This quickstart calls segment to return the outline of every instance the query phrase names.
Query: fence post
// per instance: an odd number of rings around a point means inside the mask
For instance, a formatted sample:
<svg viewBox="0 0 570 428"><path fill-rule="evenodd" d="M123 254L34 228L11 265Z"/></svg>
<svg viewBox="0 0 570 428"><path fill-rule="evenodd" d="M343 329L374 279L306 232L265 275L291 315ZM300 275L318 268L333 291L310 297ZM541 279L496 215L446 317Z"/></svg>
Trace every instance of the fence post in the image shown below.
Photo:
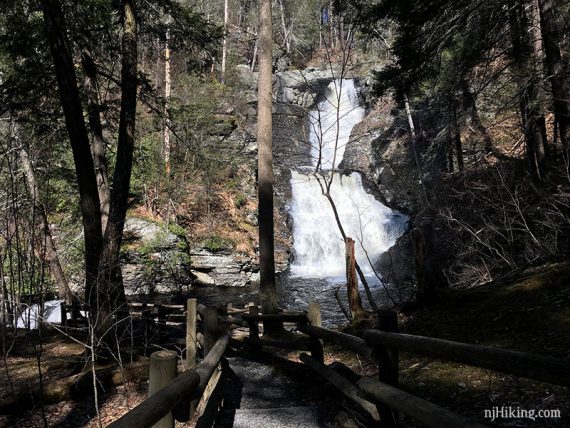
<svg viewBox="0 0 570 428"><path fill-rule="evenodd" d="M310 325L314 326L321 327L321 315L320 304L317 302L310 302L308 308L307 317Z"/></svg>
<svg viewBox="0 0 570 428"><path fill-rule="evenodd" d="M249 338L254 341L258 340L260 336L259 325L258 321L252 321L248 320L249 332ZM259 307L250 302L249 307L249 315L259 315ZM257 343L250 342L249 347L254 354L258 353L261 349L261 345Z"/></svg>
<svg viewBox="0 0 570 428"><path fill-rule="evenodd" d="M207 307L205 311L204 318L204 357L208 354L210 350L214 345L218 337L219 331L219 319L217 310L215 308L211 308Z"/></svg>
<svg viewBox="0 0 570 428"><path fill-rule="evenodd" d="M173 351L160 350L151 354L149 368L149 396L150 396L157 392L172 381L176 377L177 371L177 353ZM174 428L174 419L171 411L169 413L153 426L153 428Z"/></svg>
<svg viewBox="0 0 570 428"><path fill-rule="evenodd" d="M67 331L67 307L65 301L64 301L60 304L61 320L61 325L65 331L66 333Z"/></svg>
<svg viewBox="0 0 570 428"><path fill-rule="evenodd" d="M398 351L394 349L390 349L382 347L377 349L379 356L379 380L391 386L398 386L399 370L399 358ZM380 426L383 428L394 428L399 426L399 417L397 411L384 404L377 405L380 418ZM377 329L385 331L398 332L397 317L397 312L389 310L387 311L378 311Z"/></svg>
<svg viewBox="0 0 570 428"><path fill-rule="evenodd" d="M320 306L318 302L311 302L308 307L307 316L310 325L318 327L321 327L321 313ZM324 355L323 346L321 342L318 338L310 337L309 345L311 354L312 357L317 360L321 363L324 363Z"/></svg>
<svg viewBox="0 0 570 428"><path fill-rule="evenodd" d="M250 334L250 338L253 339L259 339L259 325L257 321L251 321L249 322ZM259 310L257 306L253 305L250 304L249 309L249 315L257 315L259 314Z"/></svg>
<svg viewBox="0 0 570 428"><path fill-rule="evenodd" d="M186 361L188 369L196 365L196 345L197 341L196 330L197 306L197 299L193 298L187 299L186 337Z"/></svg>

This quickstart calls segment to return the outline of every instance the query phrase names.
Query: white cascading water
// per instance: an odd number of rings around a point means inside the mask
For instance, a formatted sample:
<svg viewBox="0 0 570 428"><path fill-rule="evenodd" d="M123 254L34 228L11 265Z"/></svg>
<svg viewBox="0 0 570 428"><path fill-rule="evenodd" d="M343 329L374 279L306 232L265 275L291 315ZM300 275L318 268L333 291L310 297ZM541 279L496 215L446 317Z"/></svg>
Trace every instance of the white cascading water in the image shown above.
<svg viewBox="0 0 570 428"><path fill-rule="evenodd" d="M407 222L407 217L388 208L364 190L360 174L355 172L346 176L332 170L340 164L353 127L363 119L364 111L359 105L357 93L353 80L335 80L327 88L327 96L309 116L312 167L302 167L291 171L292 199L290 212L293 218L293 231L295 259L291 267L291 276L309 278L336 278L345 276L345 253L344 244L330 204L320 188L326 177L329 181L332 173L334 176L330 192L346 235L354 239L357 261L367 276L373 274L368 259L374 262L384 252L393 245L398 237L404 232Z"/></svg>

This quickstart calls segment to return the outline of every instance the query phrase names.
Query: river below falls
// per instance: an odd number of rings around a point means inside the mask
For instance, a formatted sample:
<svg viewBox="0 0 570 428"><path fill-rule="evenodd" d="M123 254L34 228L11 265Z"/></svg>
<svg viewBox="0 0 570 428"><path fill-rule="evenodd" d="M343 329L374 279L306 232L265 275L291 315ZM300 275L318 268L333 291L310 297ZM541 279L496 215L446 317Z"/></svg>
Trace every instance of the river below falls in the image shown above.
<svg viewBox="0 0 570 428"><path fill-rule="evenodd" d="M278 306L286 310L305 311L312 300L319 303L321 307L322 324L326 327L332 327L339 326L348 322L339 306L333 291L338 287L338 293L340 300L345 308L347 304L347 296L344 278L307 278L291 277L286 272L277 276ZM193 287L188 294L174 299L178 303L183 303L185 298L197 298L199 302L209 306L217 306L231 304L235 307L241 307L250 302L260 304L262 297L258 286L251 286L243 287L231 287L213 286ZM387 289L377 283L371 287L371 292L376 303L380 306L391 306L391 300L388 295L397 303L405 301L410 296L408 291L387 286ZM364 289L360 286L360 292L365 309L371 310Z"/></svg>

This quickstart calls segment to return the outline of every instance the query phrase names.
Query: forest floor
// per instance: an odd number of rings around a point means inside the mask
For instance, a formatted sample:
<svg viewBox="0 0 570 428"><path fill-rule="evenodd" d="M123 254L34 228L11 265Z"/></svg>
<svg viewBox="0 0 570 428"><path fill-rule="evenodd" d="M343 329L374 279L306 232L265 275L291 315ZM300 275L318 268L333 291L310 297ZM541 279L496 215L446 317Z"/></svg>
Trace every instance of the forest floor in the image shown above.
<svg viewBox="0 0 570 428"><path fill-rule="evenodd" d="M570 358L570 264L560 264L540 268L523 273L518 279L505 281L474 289L450 292L431 305L404 319L401 325L404 332L451 340L529 352L564 358ZM528 410L557 409L561 411L561 419L543 419L505 418L494 421L498 426L521 427L570 427L570 389L458 364L435 361L404 354L402 358L402 385L406 389L465 415L470 415L484 423L491 423L483 417L485 409L508 407Z"/></svg>
<svg viewBox="0 0 570 428"><path fill-rule="evenodd" d="M399 327L402 332L444 339L565 358L570 356L570 263L546 266L525 272L515 279L509 279L470 290L451 290L440 296L437 300L408 316L399 316ZM400 382L403 389L439 405L493 426L518 427L570 427L570 389L479 368L400 353ZM561 411L561 419L536 419L512 418L496 419L493 423L484 417L484 409L507 407L526 410L557 409ZM351 368L365 375L374 374L375 367L345 355ZM407 427L424 426L404 417L403 426Z"/></svg>
<svg viewBox="0 0 570 428"><path fill-rule="evenodd" d="M399 325L402 332L566 358L570 355L570 263L546 266L522 273L518 277L470 290L451 290L440 296L438 300L406 316L400 314ZM570 427L570 390L565 388L482 369L420 357L402 352L400 358L400 379L402 388L442 406L493 426L518 427ZM77 399L44 406L44 411L30 411L11 416L0 416L0 426L37 427L44 426L43 417L49 427L62 427L97 426L93 396L85 396ZM22 391L36 383L38 376L36 353L39 345L32 339L23 336L14 342L14 347L0 363L0 403L12 393L12 388ZM45 385L69 375L83 359L83 347L58 334L51 334L42 346L42 373ZM101 423L105 426L144 399L146 395L147 383L143 381L113 388L99 395ZM484 418L484 410L496 407L531 410L546 409L560 409L562 418L558 419L498 419L493 422ZM326 346L325 351L325 363L339 365L339 361L360 375L376 375L376 365L337 348ZM280 352L281 356L297 362L298 353ZM417 423L403 416L402 427L415 427ZM343 426L359 426L347 421Z"/></svg>

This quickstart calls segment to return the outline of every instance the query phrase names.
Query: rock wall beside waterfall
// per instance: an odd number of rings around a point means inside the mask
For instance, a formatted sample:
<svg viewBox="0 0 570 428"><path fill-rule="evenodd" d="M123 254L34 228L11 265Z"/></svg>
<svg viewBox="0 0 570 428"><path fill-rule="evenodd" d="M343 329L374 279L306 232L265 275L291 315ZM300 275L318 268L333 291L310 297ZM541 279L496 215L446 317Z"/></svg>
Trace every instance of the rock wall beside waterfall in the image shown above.
<svg viewBox="0 0 570 428"><path fill-rule="evenodd" d="M190 246L186 235L173 233L167 225L139 218L129 217L125 225L125 238L121 253L121 259L123 278L127 295L152 294L184 294L192 286L222 285L227 286L243 286L258 282L258 270L250 258L246 255L222 249L217 251L195 246ZM176 228L171 229L178 232Z"/></svg>
<svg viewBox="0 0 570 428"><path fill-rule="evenodd" d="M380 196L388 206L411 215L417 213L421 206L421 197L420 188L411 150L407 138L407 123L401 118L392 114L395 107L395 102L391 98L387 97L379 100L368 112L365 118L353 130L341 167L358 171L365 175L375 187Z"/></svg>
<svg viewBox="0 0 570 428"><path fill-rule="evenodd" d="M189 235L189 273L183 283L199 285L219 285L242 286L256 281L258 269L255 253L256 243L256 167L257 145L255 140L256 132L256 74L241 66L237 68L244 107L239 110L227 109L227 116L240 116L239 125L217 143L217 149L224 152L223 158L231 158L239 166L235 178L238 191L248 199L238 201L240 206L236 208L230 198L231 211L240 211L238 222L232 221L233 234L230 238L235 244L211 252L202 242L194 240L194 235L200 236L195 227L192 217L182 219ZM306 116L322 99L334 77L330 70L307 69L302 71L276 72L273 85L274 99L273 130L275 193L275 233L276 271L282 271L287 268L293 253L292 224L290 215L291 199L291 169L301 165L310 165L309 123ZM346 161L340 166L363 173L362 180L366 188L394 207L402 209L402 205L394 204L394 198L384 197L392 190L389 183L379 191L373 189L377 176L383 176L375 166L373 138L361 139L357 145L353 135L353 139L346 149ZM126 258L127 281L134 285L149 282L142 280L145 267L136 265L143 259L134 253ZM249 240L250 251L244 252L242 242ZM166 293L168 287L163 287L164 281L160 280L156 282ZM227 206L220 206L217 210L228 210ZM378 115L369 117L379 120ZM379 128L375 122L375 131ZM230 189L230 195L236 193Z"/></svg>
<svg viewBox="0 0 570 428"><path fill-rule="evenodd" d="M342 168L358 171L363 175L366 187L388 206L411 216L411 220L422 209L421 190L407 134L408 125L405 117L397 113L395 102L391 97L375 98L371 90L372 78L360 80L362 98L367 110L367 116L354 128L345 151ZM409 285L414 283L415 271L415 262L412 244L409 234L403 234L390 249L380 256L378 266L381 273L393 284Z"/></svg>

